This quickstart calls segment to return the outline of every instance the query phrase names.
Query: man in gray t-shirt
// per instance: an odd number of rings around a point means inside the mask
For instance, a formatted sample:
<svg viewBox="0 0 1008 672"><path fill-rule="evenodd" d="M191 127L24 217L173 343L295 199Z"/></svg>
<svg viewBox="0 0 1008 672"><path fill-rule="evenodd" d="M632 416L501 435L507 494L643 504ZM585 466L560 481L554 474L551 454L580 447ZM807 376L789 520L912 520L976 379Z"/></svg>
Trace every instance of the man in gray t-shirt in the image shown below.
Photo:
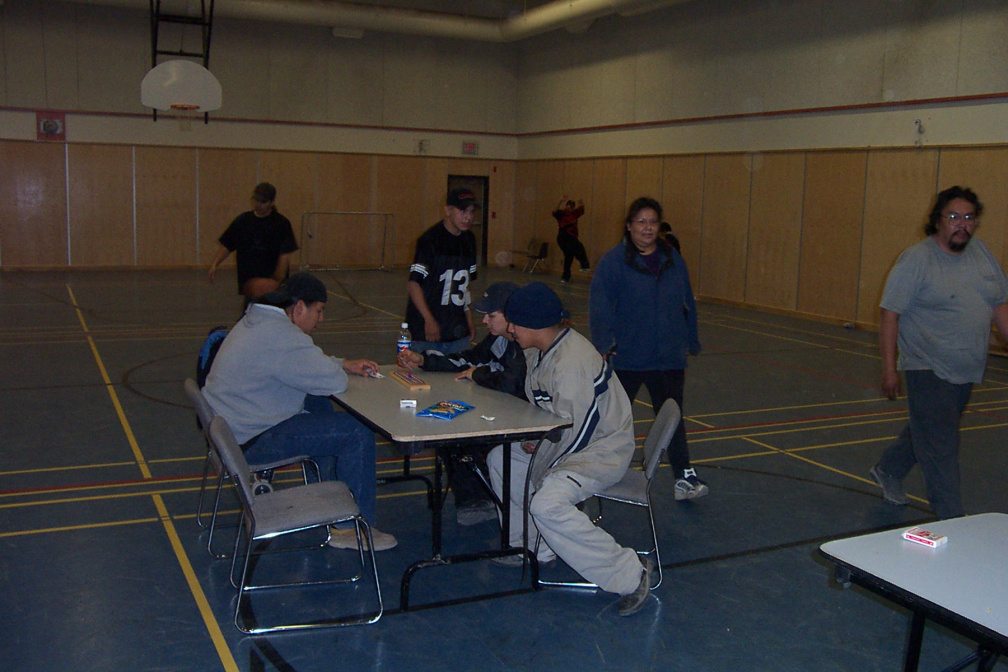
<svg viewBox="0 0 1008 672"><path fill-rule="evenodd" d="M894 399L900 392L899 368L906 378L909 423L869 473L882 488L885 501L902 506L908 501L901 482L915 464L920 464L924 476L928 499L935 514L942 519L965 515L960 492L958 458L960 417L968 401L972 385L981 382L986 363L992 319L1002 337L1008 340L1008 278L983 242L971 240L983 208L973 190L956 186L939 192L925 228L928 238L902 252L888 277L881 303L879 338L882 363L881 389L887 398Z"/></svg>

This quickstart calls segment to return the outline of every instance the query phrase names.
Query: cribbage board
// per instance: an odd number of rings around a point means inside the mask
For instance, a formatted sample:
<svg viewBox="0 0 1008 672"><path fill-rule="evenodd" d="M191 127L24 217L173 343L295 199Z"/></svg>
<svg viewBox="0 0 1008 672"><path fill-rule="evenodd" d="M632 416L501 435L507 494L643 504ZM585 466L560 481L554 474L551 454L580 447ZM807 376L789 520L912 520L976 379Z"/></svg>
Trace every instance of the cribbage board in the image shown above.
<svg viewBox="0 0 1008 672"><path fill-rule="evenodd" d="M430 384L409 371L398 369L391 372L391 377L398 382L403 385L411 391L430 390Z"/></svg>

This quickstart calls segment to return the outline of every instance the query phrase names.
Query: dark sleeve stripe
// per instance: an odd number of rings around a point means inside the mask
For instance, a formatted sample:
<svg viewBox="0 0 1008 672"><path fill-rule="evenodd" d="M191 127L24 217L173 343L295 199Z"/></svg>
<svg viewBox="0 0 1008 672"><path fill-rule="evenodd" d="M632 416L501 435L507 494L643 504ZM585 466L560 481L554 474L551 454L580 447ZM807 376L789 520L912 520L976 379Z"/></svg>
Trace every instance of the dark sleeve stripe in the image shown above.
<svg viewBox="0 0 1008 672"><path fill-rule="evenodd" d="M559 454L550 466L555 466L558 461L567 455L582 451L589 443L600 421L599 399L608 389L610 379L612 375L612 369L604 364L602 370L594 382L594 397L592 403L585 416L585 420L571 443L563 453Z"/></svg>

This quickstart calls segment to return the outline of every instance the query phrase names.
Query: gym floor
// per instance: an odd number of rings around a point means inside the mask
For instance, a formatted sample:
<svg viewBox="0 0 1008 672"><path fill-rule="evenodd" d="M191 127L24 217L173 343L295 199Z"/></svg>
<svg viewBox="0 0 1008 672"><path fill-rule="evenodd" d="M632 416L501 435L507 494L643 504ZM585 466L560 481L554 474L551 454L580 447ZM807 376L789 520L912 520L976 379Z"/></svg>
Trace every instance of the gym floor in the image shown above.
<svg viewBox="0 0 1008 672"><path fill-rule="evenodd" d="M208 285L201 271L0 273L0 596L0 667L6 670L524 670L892 670L901 667L909 624L908 612L857 587L841 588L817 548L828 540L932 520L918 469L906 480L911 504L901 508L886 504L866 473L905 420L905 400L887 401L878 392L879 365L874 333L705 302L699 304L702 351L687 371L685 418L693 463L711 494L694 502L673 502L670 469L661 468L652 491L665 579L645 608L630 619L616 616L615 596L588 590L550 589L529 592L519 570L480 563L423 570L414 577L410 612L399 609L399 580L406 567L430 553L429 517L422 488L410 483L379 487L378 527L400 539L397 548L377 555L386 612L375 625L253 638L242 635L232 624L235 595L226 577L231 561L211 558L195 513L205 449L181 384L194 374L196 353L211 326L233 323L241 310L231 274ZM391 363L405 299L405 270L320 272L332 295L315 342L332 355ZM961 460L967 512L1007 512L1008 362L992 356L984 384L975 388L963 423ZM495 522L458 528L451 496L445 504L445 551L491 549L498 536ZM931 624L925 632L921 669L940 669L970 652L969 641ZM607 506L602 524L628 543L644 542L643 512ZM555 287L580 329L587 330L587 277L561 285L556 277L536 276ZM634 405L637 437L642 440L654 416L644 391ZM395 473L402 464L395 448L379 440L379 474ZM481 274L474 290L500 279L530 280L516 270L494 270ZM305 597L314 607L339 611L346 603ZM568 577L571 571L561 564L543 570L544 578ZM295 554L279 554L269 560L293 565L309 561ZM422 454L413 469L430 473L433 460ZM511 591L507 596L480 596L488 590ZM280 472L279 481L298 479L295 472ZM327 548L314 554L347 554Z"/></svg>

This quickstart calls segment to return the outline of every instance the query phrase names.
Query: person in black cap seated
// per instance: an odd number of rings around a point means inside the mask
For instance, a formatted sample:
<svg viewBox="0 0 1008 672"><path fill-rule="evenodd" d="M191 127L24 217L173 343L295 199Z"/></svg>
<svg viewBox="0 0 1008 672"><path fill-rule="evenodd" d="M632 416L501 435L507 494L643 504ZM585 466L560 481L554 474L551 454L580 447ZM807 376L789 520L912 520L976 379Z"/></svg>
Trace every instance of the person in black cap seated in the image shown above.
<svg viewBox="0 0 1008 672"><path fill-rule="evenodd" d="M475 337L475 327L469 307L470 297L469 284L477 276L475 235L470 231L476 202L474 192L464 188L451 189L447 196L444 219L426 231L418 238L407 284L408 300L405 318L413 338L411 349L421 353L430 349L447 354L459 352L470 347Z"/></svg>
<svg viewBox="0 0 1008 672"><path fill-rule="evenodd" d="M400 352L397 361L404 368L420 367L427 371L457 371L456 379L469 379L482 386L511 394L526 400L525 391L526 364L524 356L507 329L508 324L503 312L505 302L518 285L505 281L491 284L480 299L472 304L472 309L484 315L482 321L489 331L488 335L474 347L459 353L447 355L430 350L423 354L407 350ZM477 476L466 466L452 461L448 463L455 501L457 521L460 525L471 525L496 518L496 507ZM475 450L462 457L474 459L477 467L485 463L487 450Z"/></svg>
<svg viewBox="0 0 1008 672"><path fill-rule="evenodd" d="M534 404L572 423L555 443L545 439L536 451L535 444L527 443L511 453L511 528L508 532L511 545L521 548L524 492L527 473L530 477L529 526L529 547L540 563L552 562L557 555L587 580L607 591L621 595L617 611L622 617L635 613L648 601L654 560L649 556L642 562L633 549L622 547L604 530L596 526L576 505L621 480L636 449L630 400L610 368L588 340L563 323L568 316L556 294L542 282L534 282L513 292L504 309L517 345L525 350L527 366L525 393ZM487 459L493 486L498 495L502 492L503 449L494 447ZM521 555L500 557L499 564L521 564Z"/></svg>
<svg viewBox="0 0 1008 672"><path fill-rule="evenodd" d="M306 454L317 462L322 480L339 479L347 484L371 530L376 552L396 546L395 538L374 528L376 491L375 438L373 432L348 413L335 411L329 395L345 391L348 373L365 376L378 370L378 364L367 359L343 360L328 356L312 341L311 334L322 320L327 298L325 284L307 272L292 275L274 292L267 293L252 303L224 340L214 360L202 392L215 413L224 417L251 463L266 463ZM353 529L331 530L330 546L357 550L356 534Z"/></svg>
<svg viewBox="0 0 1008 672"><path fill-rule="evenodd" d="M208 270L208 279L212 284L219 266L232 252L236 253L238 293L246 297L247 302L267 292L275 290L288 275L291 255L299 249L289 220L278 212L275 206L276 190L272 184L264 182L255 186L252 197L252 210L243 213L236 218L219 238L220 247Z"/></svg>

